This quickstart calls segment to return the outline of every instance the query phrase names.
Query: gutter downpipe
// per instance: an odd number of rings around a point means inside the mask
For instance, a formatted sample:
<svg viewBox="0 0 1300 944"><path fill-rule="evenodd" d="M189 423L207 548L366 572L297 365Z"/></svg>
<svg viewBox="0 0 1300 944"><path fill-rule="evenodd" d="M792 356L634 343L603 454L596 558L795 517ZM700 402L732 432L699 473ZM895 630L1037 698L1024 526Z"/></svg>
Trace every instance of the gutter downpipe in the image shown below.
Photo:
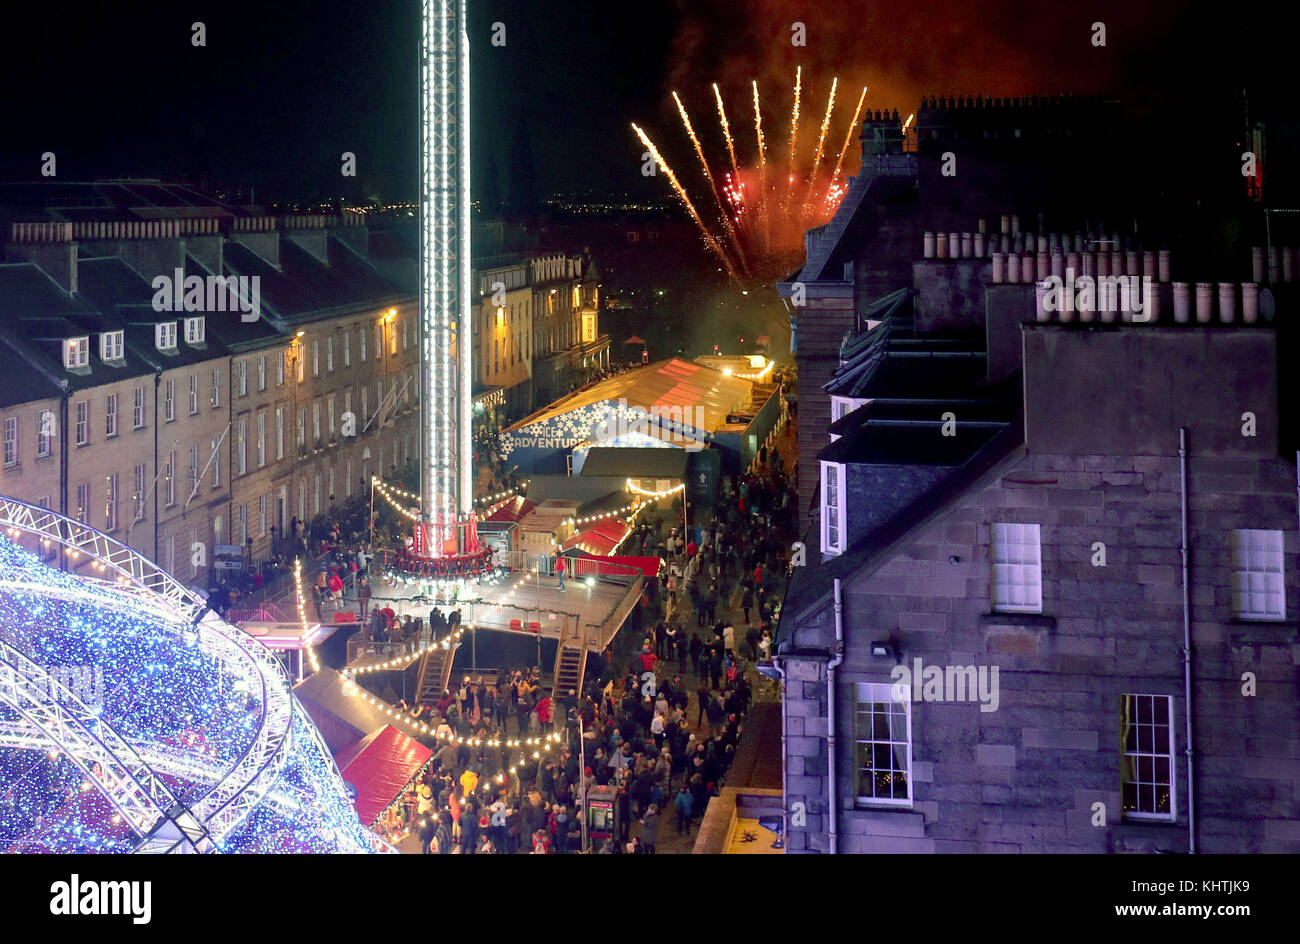
<svg viewBox="0 0 1300 944"><path fill-rule="evenodd" d="M1185 427L1180 427L1179 432L1181 538L1180 548L1182 573L1183 644L1185 711L1185 745L1188 809L1188 854L1196 854L1193 729L1192 722L1192 657L1190 619L1190 593L1188 529L1188 501L1187 480L1188 458Z"/></svg>
<svg viewBox="0 0 1300 944"><path fill-rule="evenodd" d="M836 670L843 661L843 627L841 579L835 577L833 586L835 640L835 654L827 664L828 780L828 852L832 855L838 854L838 837L837 828L839 811L838 804L836 742L836 693L835 682Z"/></svg>
<svg viewBox="0 0 1300 944"><path fill-rule="evenodd" d="M782 802L783 834L788 844L790 835L788 785L787 720L786 701L788 692L786 687L787 683L786 674L781 659L773 657L773 665L780 679L781 689L781 746L782 768Z"/></svg>

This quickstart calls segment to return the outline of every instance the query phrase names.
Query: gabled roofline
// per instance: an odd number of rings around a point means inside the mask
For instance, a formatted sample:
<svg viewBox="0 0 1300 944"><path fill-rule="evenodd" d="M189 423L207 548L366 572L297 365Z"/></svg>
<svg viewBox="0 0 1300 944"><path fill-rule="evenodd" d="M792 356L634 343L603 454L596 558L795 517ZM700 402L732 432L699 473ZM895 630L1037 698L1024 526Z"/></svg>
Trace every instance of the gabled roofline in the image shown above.
<svg viewBox="0 0 1300 944"><path fill-rule="evenodd" d="M793 619L789 635L782 631L779 652L784 654L784 646L797 638L801 626L810 614L824 611L831 601L833 579L873 573L901 551L917 532L941 520L954 511L956 503L968 496L987 487L1026 456L1022 421L1018 420L992 440L964 468L959 468L933 491L923 495L866 538L858 547L822 565L816 579L827 584L818 594L792 614L782 613L782 624L787 619ZM982 456L993 457L985 468L963 477L963 471L974 468ZM922 504L933 504L932 510L908 519ZM884 542L873 547L873 541L884 536Z"/></svg>

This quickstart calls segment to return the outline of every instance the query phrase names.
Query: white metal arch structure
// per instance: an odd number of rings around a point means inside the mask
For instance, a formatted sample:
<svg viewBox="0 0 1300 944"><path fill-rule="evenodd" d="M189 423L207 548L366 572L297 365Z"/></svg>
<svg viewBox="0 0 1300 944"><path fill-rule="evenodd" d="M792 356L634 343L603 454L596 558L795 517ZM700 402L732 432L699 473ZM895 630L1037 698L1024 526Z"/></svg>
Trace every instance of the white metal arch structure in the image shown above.
<svg viewBox="0 0 1300 944"><path fill-rule="evenodd" d="M465 0L422 0L421 34L421 209L420 213L421 415L421 496L426 520L450 526L472 509L471 335L473 316L470 278L469 113L469 58Z"/></svg>
<svg viewBox="0 0 1300 944"><path fill-rule="evenodd" d="M235 765L191 808L210 835L218 842L236 829L262 800L283 771L292 745L293 698L282 666L265 647L211 613L204 614L205 602L134 550L99 531L45 509L10 498L0 497L0 527L53 541L84 554L115 572L128 585L146 592L159 605L169 610L180 623L193 625L199 633L199 644L240 670L240 675L260 689L261 718L254 739Z"/></svg>
<svg viewBox="0 0 1300 944"><path fill-rule="evenodd" d="M30 726L40 732L46 745L55 745L100 788L102 794L135 833L147 839L172 818L186 815L178 800L144 759L107 723L48 672L4 640L0 638L0 701L15 710ZM206 829L197 824L184 831L192 834L194 846L203 851L213 851Z"/></svg>

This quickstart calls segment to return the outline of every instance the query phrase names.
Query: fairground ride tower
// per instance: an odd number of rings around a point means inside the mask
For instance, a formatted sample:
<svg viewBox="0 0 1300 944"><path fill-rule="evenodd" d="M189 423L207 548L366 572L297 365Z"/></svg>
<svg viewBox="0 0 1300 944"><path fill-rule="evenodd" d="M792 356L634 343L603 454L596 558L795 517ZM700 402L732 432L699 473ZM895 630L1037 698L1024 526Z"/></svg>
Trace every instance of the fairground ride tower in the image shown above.
<svg viewBox="0 0 1300 944"><path fill-rule="evenodd" d="M469 520L473 505L471 384L471 331L473 306L470 271L470 194L469 49L466 28L466 0L421 0L420 258L421 360L421 521L415 529L412 551L418 557L433 559L457 557L477 552L477 537Z"/></svg>

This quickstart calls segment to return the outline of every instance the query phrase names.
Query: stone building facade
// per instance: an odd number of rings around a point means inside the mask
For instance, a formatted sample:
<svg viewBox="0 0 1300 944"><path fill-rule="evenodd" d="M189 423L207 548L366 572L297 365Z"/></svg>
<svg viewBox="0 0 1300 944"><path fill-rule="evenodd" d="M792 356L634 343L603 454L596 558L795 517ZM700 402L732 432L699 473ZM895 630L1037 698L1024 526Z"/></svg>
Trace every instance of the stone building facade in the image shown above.
<svg viewBox="0 0 1300 944"><path fill-rule="evenodd" d="M1297 468L1278 388L1283 349L1277 330L1266 325L1170 324L1015 323L1025 361L1014 372L1023 392L1012 419L956 458L924 454L914 464L941 475L847 545L798 574L782 616L777 657L785 672L786 793L791 852L964 852L1300 852L1300 701L1297 697ZM821 452L822 466L856 465L865 470L898 464L899 439L888 448L887 392L875 391L874 401L834 424L840 441ZM933 412L952 410L958 426L990 388L980 385L968 402L933 400ZM878 489L846 490L847 514L883 499ZM1191 645L1190 673L1184 673L1184 592ZM927 689L926 667L939 669L949 687ZM1031 286L1007 287L1032 312ZM997 669L985 699L974 689ZM1182 573L1185 510L1187 572ZM942 437L940 422L921 433Z"/></svg>
<svg viewBox="0 0 1300 944"><path fill-rule="evenodd" d="M7 312L0 330L6 361L18 364L0 385L0 425L13 433L0 479L3 493L74 516L143 552L185 582L211 581L215 545L241 545L253 560L269 555L283 537L367 494L370 475L392 476L410 468L418 455L418 308L415 298L370 263L365 221L353 216L275 216L223 205L186 188L150 182L147 215L131 185L75 184L59 193L58 205L39 211L40 194L21 193L5 213L4 263L0 265ZM236 311L159 311L155 278L177 276L258 278L258 316Z"/></svg>

